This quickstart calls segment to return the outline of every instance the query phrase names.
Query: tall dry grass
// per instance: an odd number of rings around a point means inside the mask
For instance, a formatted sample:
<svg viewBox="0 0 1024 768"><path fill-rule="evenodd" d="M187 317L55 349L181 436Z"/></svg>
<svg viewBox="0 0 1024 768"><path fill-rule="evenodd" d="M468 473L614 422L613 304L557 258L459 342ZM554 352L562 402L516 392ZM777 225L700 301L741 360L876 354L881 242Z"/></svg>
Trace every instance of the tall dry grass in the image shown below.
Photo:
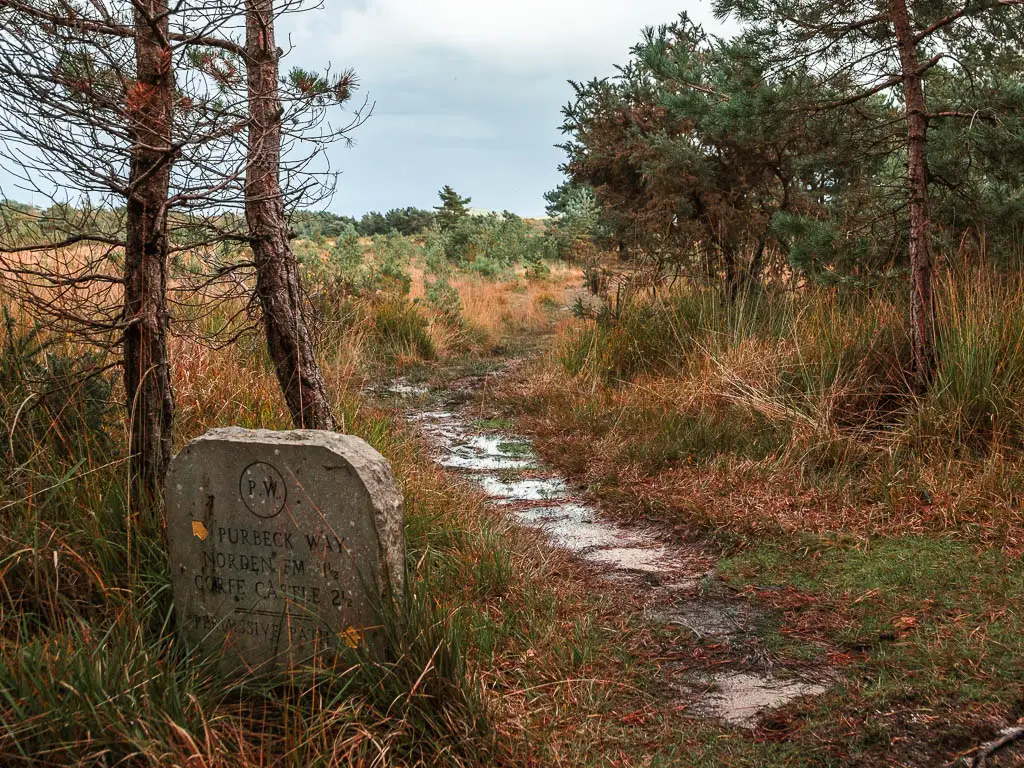
<svg viewBox="0 0 1024 768"><path fill-rule="evenodd" d="M34 327L28 314L15 314L0 331L0 417L4 450L0 471L0 752L1 764L283 766L518 764L539 749L526 738L537 722L554 729L567 717L561 694L543 693L559 680L589 677L605 655L579 645L599 641L588 629L566 634L565 627L584 627L586 594L557 575L565 564L540 551L536 542L483 510L481 496L433 465L418 437L359 395L367 378L417 360L466 353L468 320L456 322L407 297L375 296L357 300L328 294L315 313L325 371L342 429L365 438L392 461L406 497L409 593L399 606L380 606L389 641L383 655L361 654L335 670L308 670L274 681L226 679L214 666L177 642L161 511L133 517L126 502L125 429L120 383L114 370L81 379L85 345ZM215 425L288 428L288 415L257 329L246 331L244 305L195 297L180 313L171 352L177 408L177 445ZM531 285L507 301L512 325L490 324L494 339L541 320L532 303L552 286ZM466 297L488 292L474 280L465 283ZM239 336L225 347L202 341Z"/></svg>
<svg viewBox="0 0 1024 768"><path fill-rule="evenodd" d="M593 321L580 321L563 329L555 350L521 385L515 396L526 397L532 425L548 442L550 455L577 456L575 469L596 482L621 486L623 499L673 519L702 520L709 526L886 532L936 530L980 536L1014 546L1022 546L1020 500L1024 469L1020 451L1024 434L1024 286L1019 275L978 266L948 271L936 281L938 368L933 385L923 395L914 391L910 374L906 299L898 289L855 292L813 287L796 293L753 292L730 304L714 291L688 288L630 304Z"/></svg>
<svg viewBox="0 0 1024 768"><path fill-rule="evenodd" d="M427 575L389 621L389 650L383 657L359 657L333 672L309 670L275 681L229 679L176 640L161 513L130 516L125 498L123 417L116 401L117 381L67 377L67 386L54 376L54 361L81 352L65 342L47 344L46 333L12 321L6 325L2 359L5 381L2 402L5 431L17 436L18 449L5 455L0 510L4 522L0 545L0 686L0 763L17 764L250 765L272 763L298 765L385 764L388 755L414 763L448 752L454 765L495 751L485 703L467 665L465 628L436 611L447 573ZM173 348L180 441L218 424L286 428L288 415L266 361L245 343L218 352L182 339ZM460 489L436 490L451 481L402 463L412 457L382 414L362 411L350 392L341 386L335 403L350 431L365 435L395 459L401 476L418 475L416 487L435 496L429 506L438 537L445 525L465 528L463 516L476 502ZM477 537L453 538L430 553L414 535L409 550L429 566L439 557L460 563L461 553L479 545ZM420 507L416 490L409 493L413 522ZM76 443L65 445L69 431Z"/></svg>
<svg viewBox="0 0 1024 768"><path fill-rule="evenodd" d="M566 307L566 291L580 283L581 271L566 265L558 265L546 279L528 279L522 274L513 281L495 281L472 275L459 276L452 283L459 295L463 322L478 335L493 345L510 336L520 337L541 334L550 326L552 311Z"/></svg>

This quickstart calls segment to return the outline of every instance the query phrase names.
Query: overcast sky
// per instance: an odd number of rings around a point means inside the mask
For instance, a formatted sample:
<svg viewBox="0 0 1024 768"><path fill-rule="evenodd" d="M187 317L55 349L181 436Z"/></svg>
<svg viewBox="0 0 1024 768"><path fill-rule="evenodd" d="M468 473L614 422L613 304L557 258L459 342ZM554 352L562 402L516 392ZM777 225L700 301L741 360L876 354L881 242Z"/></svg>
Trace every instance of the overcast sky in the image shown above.
<svg viewBox="0 0 1024 768"><path fill-rule="evenodd" d="M643 27L673 21L682 9L715 33L723 29L712 17L709 0L370 0L323 0L323 7L285 17L278 28L278 43L290 52L282 67L355 69L361 82L355 103L367 95L375 105L370 119L353 133L354 148L332 147L330 165L342 173L330 210L351 215L405 206L430 207L437 204L437 191L447 183L472 200L473 208L513 211L525 216L544 214L543 193L559 183L561 110L571 97L570 79L579 81L614 74L614 64L624 64ZM20 188L9 172L0 166L0 194L44 206L47 201Z"/></svg>
<svg viewBox="0 0 1024 768"><path fill-rule="evenodd" d="M278 34L289 36L293 47L287 65L353 67L361 80L361 93L375 102L373 117L353 134L354 148L332 150L332 165L343 172L330 210L353 215L408 205L428 207L437 203L437 190L446 183L471 200L474 207L537 215L543 214L543 193L559 183L558 165L564 154L553 146L559 142L560 109L572 95L567 82L612 74L614 64L625 62L629 47L638 41L642 27L671 21L684 9L710 31L721 29L712 16L708 0L366 0L324 0L324 8L289 17Z"/></svg>

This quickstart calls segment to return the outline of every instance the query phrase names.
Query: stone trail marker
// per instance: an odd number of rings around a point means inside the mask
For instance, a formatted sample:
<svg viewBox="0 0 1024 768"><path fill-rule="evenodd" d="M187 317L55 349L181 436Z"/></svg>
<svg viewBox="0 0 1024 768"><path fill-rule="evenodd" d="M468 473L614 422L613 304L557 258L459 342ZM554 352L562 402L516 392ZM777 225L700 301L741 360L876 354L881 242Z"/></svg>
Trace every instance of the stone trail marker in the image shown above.
<svg viewBox="0 0 1024 768"><path fill-rule="evenodd" d="M382 596L401 595L404 575L403 505L389 463L363 440L352 436L313 430L274 431L218 428L189 443L173 460L167 477L166 496L169 552L177 620L187 644L221 658L225 668L269 671L308 661L345 645L358 645L371 639L376 619L373 606Z"/></svg>

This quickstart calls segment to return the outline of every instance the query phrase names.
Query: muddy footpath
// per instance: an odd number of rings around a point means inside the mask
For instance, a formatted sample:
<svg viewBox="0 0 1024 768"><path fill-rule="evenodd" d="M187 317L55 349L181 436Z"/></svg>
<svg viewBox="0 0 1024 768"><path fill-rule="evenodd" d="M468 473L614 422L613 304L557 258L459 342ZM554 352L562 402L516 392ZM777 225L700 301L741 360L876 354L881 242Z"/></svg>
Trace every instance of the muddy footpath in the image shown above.
<svg viewBox="0 0 1024 768"><path fill-rule="evenodd" d="M614 521L566 478L542 464L527 438L476 418L472 406L473 396L489 382L489 376L468 376L437 390L398 380L379 393L428 439L434 461L476 483L495 506L517 524L539 532L551 547L569 551L601 583L620 596L624 609L639 613L642 620L688 631L699 644L729 648L732 661L697 671L684 664L665 663L661 668L671 700L695 714L719 719L729 726L753 728L763 715L798 698L823 694L835 678L831 670L812 666L788 667L766 649L759 635L767 609L751 598L735 594L714 577L716 560L711 551L695 543L680 544L656 528L628 526Z"/></svg>

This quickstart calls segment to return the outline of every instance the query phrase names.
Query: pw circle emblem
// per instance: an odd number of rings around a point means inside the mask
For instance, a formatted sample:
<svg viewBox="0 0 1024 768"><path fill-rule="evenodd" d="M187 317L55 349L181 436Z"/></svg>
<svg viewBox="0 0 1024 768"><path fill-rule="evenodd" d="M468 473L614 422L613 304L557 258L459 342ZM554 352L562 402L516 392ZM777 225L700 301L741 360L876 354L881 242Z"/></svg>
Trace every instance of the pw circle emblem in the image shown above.
<svg viewBox="0 0 1024 768"><path fill-rule="evenodd" d="M248 509L258 517L266 519L273 518L281 512L287 499L287 491L285 482L279 471L269 463L258 461L250 464L242 472L239 483L240 496Z"/></svg>

